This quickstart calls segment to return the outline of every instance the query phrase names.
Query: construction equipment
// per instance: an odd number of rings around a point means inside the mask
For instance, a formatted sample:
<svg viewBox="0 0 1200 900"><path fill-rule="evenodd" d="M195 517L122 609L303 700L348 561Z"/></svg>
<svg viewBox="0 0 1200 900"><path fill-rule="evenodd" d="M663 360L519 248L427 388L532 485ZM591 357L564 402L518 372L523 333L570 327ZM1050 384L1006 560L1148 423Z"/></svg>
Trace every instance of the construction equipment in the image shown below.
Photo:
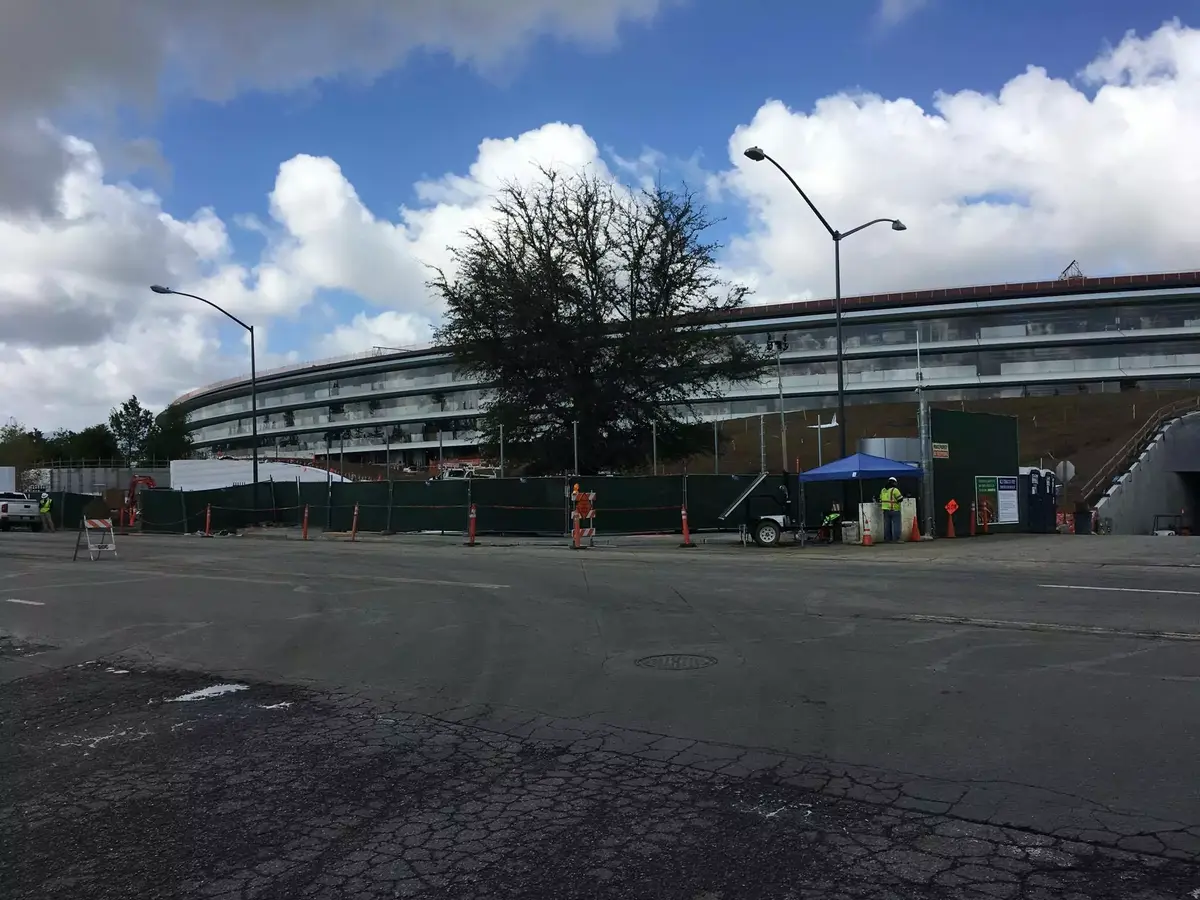
<svg viewBox="0 0 1200 900"><path fill-rule="evenodd" d="M744 507L744 519L740 527L743 538L747 535L760 547L777 546L785 532L791 532L800 545L806 544L808 537L803 514L802 489L795 475L785 474L776 490L757 491L771 473L763 472L717 517L719 521L724 522L732 517L739 507Z"/></svg>
<svg viewBox="0 0 1200 900"><path fill-rule="evenodd" d="M1155 536L1177 536L1183 533L1183 516L1176 514L1159 514L1154 516L1151 534Z"/></svg>
<svg viewBox="0 0 1200 900"><path fill-rule="evenodd" d="M145 475L135 475L131 478L125 504L126 516L126 523L131 526L134 524L137 511L137 495L139 487L143 487L153 489L157 487L156 481L153 477Z"/></svg>

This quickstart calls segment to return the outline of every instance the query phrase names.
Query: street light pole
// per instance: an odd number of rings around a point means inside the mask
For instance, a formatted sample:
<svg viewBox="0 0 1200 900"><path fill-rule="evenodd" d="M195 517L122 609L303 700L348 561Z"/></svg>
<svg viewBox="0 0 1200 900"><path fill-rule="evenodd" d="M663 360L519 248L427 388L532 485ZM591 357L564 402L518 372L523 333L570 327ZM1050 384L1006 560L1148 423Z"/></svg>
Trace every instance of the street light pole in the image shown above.
<svg viewBox="0 0 1200 900"><path fill-rule="evenodd" d="M758 147L752 147L744 151L745 156L754 162L768 161L784 175L827 231L834 243L835 255L835 315L838 417L840 423L840 450L842 459L847 456L847 441L844 388L844 365L843 354L840 244L843 239L876 224L889 223L893 231L906 231L906 227L899 219L883 218L874 219L848 231L841 232L833 228L794 179L781 164Z"/></svg>
<svg viewBox="0 0 1200 900"><path fill-rule="evenodd" d="M250 325L246 327L249 335L251 364L251 408L252 454L252 481L255 486L254 491L256 510L258 501L257 486L259 480L258 461L258 451L259 447L257 417L257 390L256 367L255 332L254 326Z"/></svg>
<svg viewBox="0 0 1200 900"><path fill-rule="evenodd" d="M847 455L847 434L845 408L843 339L842 326L842 304L840 250L841 237L834 234L835 275L835 328L837 387L837 418L842 423L839 429L839 442L840 458L845 459Z"/></svg>
<svg viewBox="0 0 1200 900"><path fill-rule="evenodd" d="M258 453L257 402L255 334L254 326L248 324L211 301L197 295L175 290L156 283L149 288L156 294L181 296L200 301L224 315L248 332L250 344L251 382L251 426L253 447L252 448L252 481L256 486L259 480ZM255 487L255 501L257 506L257 491Z"/></svg>
<svg viewBox="0 0 1200 900"><path fill-rule="evenodd" d="M821 414L818 410L817 420L817 424L806 427L816 430L818 438L818 467L823 466L823 432L826 428L837 427L838 421L835 413L830 422L823 424Z"/></svg>

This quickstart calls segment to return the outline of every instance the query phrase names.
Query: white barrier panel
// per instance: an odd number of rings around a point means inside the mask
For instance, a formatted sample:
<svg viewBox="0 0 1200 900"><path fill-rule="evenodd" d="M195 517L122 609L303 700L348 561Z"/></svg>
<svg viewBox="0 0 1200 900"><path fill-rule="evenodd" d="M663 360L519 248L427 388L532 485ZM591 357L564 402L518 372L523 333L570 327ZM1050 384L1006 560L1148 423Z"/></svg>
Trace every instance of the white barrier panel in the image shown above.
<svg viewBox="0 0 1200 900"><path fill-rule="evenodd" d="M916 498L904 498L901 502L901 533L900 537L901 541L911 541L912 539L914 522L917 518L918 507ZM919 534L920 529L920 525L918 521L917 528Z"/></svg>
<svg viewBox="0 0 1200 900"><path fill-rule="evenodd" d="M885 531L884 524L885 520L881 506L878 501L860 503L858 527L860 535L864 533L864 529L869 523L869 530L875 543L884 543ZM901 502L901 529L899 539L903 542L910 542L914 520L917 516L917 502L915 498L903 498ZM861 536L857 542L861 542Z"/></svg>
<svg viewBox="0 0 1200 900"><path fill-rule="evenodd" d="M77 560L80 549L86 548L92 561L97 560L103 552L111 552L115 558L117 554L114 531L111 519L88 519L84 518L81 522L73 557L73 561Z"/></svg>
<svg viewBox="0 0 1200 900"><path fill-rule="evenodd" d="M881 507L878 502L867 501L859 504L858 528L859 532L857 543L863 543L865 534L871 535L873 543L882 543L884 538L884 519Z"/></svg>

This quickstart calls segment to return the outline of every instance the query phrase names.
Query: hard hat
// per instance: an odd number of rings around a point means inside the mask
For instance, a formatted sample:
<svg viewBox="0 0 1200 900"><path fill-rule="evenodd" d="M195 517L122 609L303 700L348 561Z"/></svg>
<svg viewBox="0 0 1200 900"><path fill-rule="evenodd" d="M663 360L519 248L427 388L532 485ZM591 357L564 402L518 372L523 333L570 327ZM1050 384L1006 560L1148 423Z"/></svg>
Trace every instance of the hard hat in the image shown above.
<svg viewBox="0 0 1200 900"><path fill-rule="evenodd" d="M41 495L41 499L48 499L48 493L42 491Z"/></svg>
<svg viewBox="0 0 1200 900"><path fill-rule="evenodd" d="M893 477L888 478L889 483L897 483L897 478Z"/></svg>

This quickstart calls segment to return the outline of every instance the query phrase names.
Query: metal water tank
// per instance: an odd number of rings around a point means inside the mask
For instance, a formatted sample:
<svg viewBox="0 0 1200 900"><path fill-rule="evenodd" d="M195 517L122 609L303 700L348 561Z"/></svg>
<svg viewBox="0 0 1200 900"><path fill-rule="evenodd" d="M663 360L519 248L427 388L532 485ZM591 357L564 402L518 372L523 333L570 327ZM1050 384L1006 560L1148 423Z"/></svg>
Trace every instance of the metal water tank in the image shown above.
<svg viewBox="0 0 1200 900"><path fill-rule="evenodd" d="M884 438L861 438L858 445L858 452L920 466L921 462L921 441L915 437L888 437Z"/></svg>

